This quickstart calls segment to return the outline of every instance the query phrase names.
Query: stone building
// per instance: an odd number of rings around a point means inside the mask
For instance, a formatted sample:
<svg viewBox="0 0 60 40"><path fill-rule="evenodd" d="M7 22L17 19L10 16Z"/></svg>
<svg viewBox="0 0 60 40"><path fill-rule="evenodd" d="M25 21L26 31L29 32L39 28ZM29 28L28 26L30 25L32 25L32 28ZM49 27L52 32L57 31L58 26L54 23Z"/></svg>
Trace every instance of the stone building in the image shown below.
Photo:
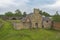
<svg viewBox="0 0 60 40"><path fill-rule="evenodd" d="M47 29L51 29L52 27L52 21L50 17L43 17L42 20L43 18L42 23L43 28Z"/></svg>
<svg viewBox="0 0 60 40"><path fill-rule="evenodd" d="M40 10L38 9L34 9L33 13L29 14L25 17L23 17L19 23L13 23L14 27L14 28L19 30L20 29L25 29L38 28L46 28L50 29L51 27L52 20L48 17L42 17L41 13L40 15Z"/></svg>
<svg viewBox="0 0 60 40"><path fill-rule="evenodd" d="M37 28L42 28L42 15L39 14L40 10L38 9L34 9L33 13L27 15L27 16L22 18L20 24L21 24L20 27L16 28L18 29L21 28L19 29L24 29ZM18 24L14 24L16 25ZM17 26L15 26L15 27L16 27Z"/></svg>
<svg viewBox="0 0 60 40"><path fill-rule="evenodd" d="M38 9L34 9L34 12L31 14L27 15L25 19L22 20L23 24L25 24L26 27L33 28L42 28L42 15L39 14L40 10Z"/></svg>

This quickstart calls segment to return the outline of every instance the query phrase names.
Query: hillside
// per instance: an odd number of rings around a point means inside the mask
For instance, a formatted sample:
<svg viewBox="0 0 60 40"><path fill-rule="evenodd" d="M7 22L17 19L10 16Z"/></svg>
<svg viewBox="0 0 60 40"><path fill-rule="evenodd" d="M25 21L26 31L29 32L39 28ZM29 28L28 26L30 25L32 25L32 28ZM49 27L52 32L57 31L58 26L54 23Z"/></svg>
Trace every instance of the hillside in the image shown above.
<svg viewBox="0 0 60 40"><path fill-rule="evenodd" d="M21 30L17 30L13 29L13 27L11 23L7 21L2 22L4 23L2 28L0 28L0 40L60 40L60 31L51 30L41 29L30 29L32 30L27 29Z"/></svg>

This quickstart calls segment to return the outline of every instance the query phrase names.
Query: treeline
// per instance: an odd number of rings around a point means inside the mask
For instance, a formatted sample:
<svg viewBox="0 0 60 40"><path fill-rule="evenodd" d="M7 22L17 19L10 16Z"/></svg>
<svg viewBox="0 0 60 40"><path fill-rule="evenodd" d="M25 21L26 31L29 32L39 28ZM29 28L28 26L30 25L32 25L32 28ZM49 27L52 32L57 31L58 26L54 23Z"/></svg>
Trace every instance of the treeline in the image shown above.
<svg viewBox="0 0 60 40"><path fill-rule="evenodd" d="M41 9L40 11L40 14L45 16L46 17L50 17L52 16L48 13L44 11L44 13Z"/></svg>
<svg viewBox="0 0 60 40"><path fill-rule="evenodd" d="M14 13L12 12L7 12L6 11L5 16L20 16L20 17L24 16L24 17L28 14L25 12L22 13L18 8ZM40 10L40 14L46 16L46 17L50 17L51 15L50 14L46 12L42 12L42 10Z"/></svg>
<svg viewBox="0 0 60 40"><path fill-rule="evenodd" d="M42 10L40 10L40 14L45 16L46 17L51 17L53 21L58 22L60 22L60 15L57 10L56 13L54 15L50 15L50 14L46 12L42 12Z"/></svg>
<svg viewBox="0 0 60 40"><path fill-rule="evenodd" d="M53 21L58 22L60 22L60 15L57 10L56 12L52 17Z"/></svg>
<svg viewBox="0 0 60 40"><path fill-rule="evenodd" d="M10 17L13 16L24 17L27 15L26 12L24 12L22 13L18 8L14 13L9 11L10 12L6 12L5 15L6 16Z"/></svg>
<svg viewBox="0 0 60 40"><path fill-rule="evenodd" d="M53 21L60 22L60 16L58 12L57 10L56 13L53 15L48 14L50 13L44 12L41 10L40 9L40 14L45 16L46 17L52 17ZM18 8L17 11L16 9L14 13L12 12L7 12L6 11L5 16L9 16L9 17L13 16L24 17L27 15L26 12L24 12L22 13Z"/></svg>

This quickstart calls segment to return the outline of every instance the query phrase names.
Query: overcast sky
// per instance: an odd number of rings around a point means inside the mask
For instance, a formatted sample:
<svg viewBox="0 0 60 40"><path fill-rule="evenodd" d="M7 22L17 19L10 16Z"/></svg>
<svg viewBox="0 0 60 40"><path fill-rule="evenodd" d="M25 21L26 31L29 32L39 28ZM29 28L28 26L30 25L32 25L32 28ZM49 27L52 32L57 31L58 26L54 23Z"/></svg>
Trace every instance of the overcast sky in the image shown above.
<svg viewBox="0 0 60 40"><path fill-rule="evenodd" d="M16 11L14 10L19 9L23 12L26 11L28 13L32 12L33 10L33 8L39 8L39 9L47 12L53 15L53 13L54 15L57 10L60 14L60 0L0 0L0 14L3 14L8 11Z"/></svg>

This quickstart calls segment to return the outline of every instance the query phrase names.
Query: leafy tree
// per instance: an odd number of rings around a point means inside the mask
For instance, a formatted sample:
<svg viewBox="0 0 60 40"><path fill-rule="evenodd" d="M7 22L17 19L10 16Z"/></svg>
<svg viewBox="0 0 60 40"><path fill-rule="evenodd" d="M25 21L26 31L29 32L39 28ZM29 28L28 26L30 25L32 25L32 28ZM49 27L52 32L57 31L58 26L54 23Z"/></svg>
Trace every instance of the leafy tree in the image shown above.
<svg viewBox="0 0 60 40"><path fill-rule="evenodd" d="M15 16L20 16L21 18L22 15L21 11L18 9L15 11Z"/></svg>
<svg viewBox="0 0 60 40"><path fill-rule="evenodd" d="M39 13L42 15L43 13L41 9Z"/></svg>
<svg viewBox="0 0 60 40"><path fill-rule="evenodd" d="M13 13L11 12L7 12L6 11L5 16L13 16Z"/></svg>
<svg viewBox="0 0 60 40"><path fill-rule="evenodd" d="M44 12L41 14L47 17L50 17L50 14L46 13L48 12Z"/></svg>
<svg viewBox="0 0 60 40"><path fill-rule="evenodd" d="M53 21L58 22L60 22L60 16L58 12L58 10L55 15L51 18L53 18Z"/></svg>
<svg viewBox="0 0 60 40"><path fill-rule="evenodd" d="M40 14L46 16L47 17L51 17L49 16L51 15L46 12L42 12L42 10L40 10Z"/></svg>
<svg viewBox="0 0 60 40"><path fill-rule="evenodd" d="M26 12L23 12L23 17L26 17L27 13L26 15Z"/></svg>

